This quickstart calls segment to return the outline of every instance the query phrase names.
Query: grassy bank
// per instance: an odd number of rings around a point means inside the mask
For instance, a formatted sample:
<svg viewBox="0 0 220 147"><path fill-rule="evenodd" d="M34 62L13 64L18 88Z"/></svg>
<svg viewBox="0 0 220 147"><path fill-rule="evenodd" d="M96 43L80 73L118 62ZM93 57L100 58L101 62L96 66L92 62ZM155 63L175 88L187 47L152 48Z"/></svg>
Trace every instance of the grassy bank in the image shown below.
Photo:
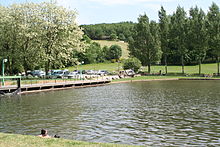
<svg viewBox="0 0 220 147"><path fill-rule="evenodd" d="M220 79L220 77L199 77L193 76L195 77L178 76L142 76L138 77L130 78L119 79L113 80L113 84L115 81L115 83L120 82L125 82L138 81L159 80L168 80L183 79L199 79L203 80L208 79Z"/></svg>
<svg viewBox="0 0 220 147"><path fill-rule="evenodd" d="M119 145L115 144L99 143L93 143L78 141L69 140L63 139L49 138L41 138L36 136L18 135L12 134L8 134L0 133L0 146L3 147L73 147L71 146L78 147L129 147L129 145Z"/></svg>

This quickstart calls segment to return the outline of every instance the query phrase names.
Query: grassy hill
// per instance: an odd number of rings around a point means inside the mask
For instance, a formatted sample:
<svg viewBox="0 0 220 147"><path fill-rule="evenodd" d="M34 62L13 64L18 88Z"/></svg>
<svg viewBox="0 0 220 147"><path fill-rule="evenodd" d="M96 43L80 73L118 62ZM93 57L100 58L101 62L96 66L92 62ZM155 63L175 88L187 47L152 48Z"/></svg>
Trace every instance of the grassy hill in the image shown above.
<svg viewBox="0 0 220 147"><path fill-rule="evenodd" d="M128 43L120 41L115 41L101 40L94 40L94 42L96 42L100 44L102 48L103 47L106 46L110 47L112 45L117 45L121 46L122 50L122 58L128 58L129 54L128 47Z"/></svg>

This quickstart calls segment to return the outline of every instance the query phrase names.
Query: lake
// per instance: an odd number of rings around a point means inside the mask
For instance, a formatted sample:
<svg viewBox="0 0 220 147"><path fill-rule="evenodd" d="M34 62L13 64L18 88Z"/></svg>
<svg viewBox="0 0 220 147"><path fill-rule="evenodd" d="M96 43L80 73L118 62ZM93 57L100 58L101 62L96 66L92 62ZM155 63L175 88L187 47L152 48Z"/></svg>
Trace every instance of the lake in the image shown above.
<svg viewBox="0 0 220 147"><path fill-rule="evenodd" d="M41 128L46 128L51 136L58 134L62 138L94 142L101 142L136 145L169 146L205 146L209 145L220 146L220 81L154 81L152 82L139 82L115 84L99 87L95 87L38 93L12 97L4 97L0 98L0 132L30 135L39 135Z"/></svg>

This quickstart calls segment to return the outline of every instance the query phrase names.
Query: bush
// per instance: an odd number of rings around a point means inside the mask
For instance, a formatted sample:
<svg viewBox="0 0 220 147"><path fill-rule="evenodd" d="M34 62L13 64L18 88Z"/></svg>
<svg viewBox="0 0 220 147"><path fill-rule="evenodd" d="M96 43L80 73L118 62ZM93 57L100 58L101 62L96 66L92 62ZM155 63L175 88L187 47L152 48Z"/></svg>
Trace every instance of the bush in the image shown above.
<svg viewBox="0 0 220 147"><path fill-rule="evenodd" d="M123 68L124 70L131 69L133 69L136 73L140 68L142 66L140 60L134 57L131 58L127 59L126 59L123 64Z"/></svg>
<svg viewBox="0 0 220 147"><path fill-rule="evenodd" d="M112 45L109 49L108 57L111 59L117 59L118 60L122 55L122 48L118 45Z"/></svg>

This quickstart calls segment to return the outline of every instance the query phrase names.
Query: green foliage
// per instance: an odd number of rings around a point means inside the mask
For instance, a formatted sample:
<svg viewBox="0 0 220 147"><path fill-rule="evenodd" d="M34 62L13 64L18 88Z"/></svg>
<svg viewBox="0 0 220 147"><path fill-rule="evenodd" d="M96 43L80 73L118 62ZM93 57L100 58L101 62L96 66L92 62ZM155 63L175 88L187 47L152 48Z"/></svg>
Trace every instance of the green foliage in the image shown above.
<svg viewBox="0 0 220 147"><path fill-rule="evenodd" d="M134 27L134 23L132 22L121 22L121 23L103 24L87 25L83 25L80 27L84 28L84 33L90 37L91 39L95 40L112 39L111 37L113 37L112 34L114 34L119 37L119 39L124 41L128 41L128 38L131 36L133 27ZM116 39L118 38L114 38L113 40Z"/></svg>
<svg viewBox="0 0 220 147"><path fill-rule="evenodd" d="M115 40L119 37L115 34L111 34L110 37L111 40Z"/></svg>
<svg viewBox="0 0 220 147"><path fill-rule="evenodd" d="M186 24L187 20L186 17L186 13L184 9L179 6L178 6L176 10L176 11L171 18L171 24L172 38L172 42L174 46L176 49L176 53L180 56L182 68L182 73L184 73L184 59L187 55L186 40Z"/></svg>
<svg viewBox="0 0 220 147"><path fill-rule="evenodd" d="M218 65L217 70L218 75L220 75L220 66L219 62L220 58L220 10L218 6L217 6L214 2L210 8L209 7L208 17L208 21L207 25L209 37L209 40L208 40L210 52L212 56L216 57Z"/></svg>
<svg viewBox="0 0 220 147"><path fill-rule="evenodd" d="M170 53L170 49L168 45L169 45L169 37L168 39L169 33L169 25L170 21L168 16L167 16L166 12L162 6L161 5L161 10L159 12L159 20L160 32L161 48L161 49L163 53L165 68L166 73L165 71L166 75L168 71L167 70L167 58Z"/></svg>
<svg viewBox="0 0 220 147"><path fill-rule="evenodd" d="M76 16L76 12L67 9L60 6L58 6L54 3L48 3L44 2L39 4L31 3L15 4L8 7L0 7L0 49L1 51L0 56L4 57L9 59L9 70L12 74L13 71L19 71L16 69L21 69L21 64L25 71L34 69L36 67L44 67L47 73L51 68L59 68L64 67L67 65L72 65L73 61L74 61L72 57L73 50L79 50L84 47L82 40L83 31L77 26L75 20ZM17 65L13 63L20 63Z"/></svg>
<svg viewBox="0 0 220 147"><path fill-rule="evenodd" d="M123 68L124 70L129 69L133 69L136 73L141 67L141 61L138 59L134 57L124 60L123 64Z"/></svg>
<svg viewBox="0 0 220 147"><path fill-rule="evenodd" d="M83 35L83 39L82 40L86 42L84 43L89 43L87 44L91 43L92 40L86 35Z"/></svg>
<svg viewBox="0 0 220 147"><path fill-rule="evenodd" d="M88 46L90 47L87 47L84 54L85 54L85 64L95 63L102 62L104 61L104 57L102 49L100 45L101 44L99 44L95 42L92 43Z"/></svg>
<svg viewBox="0 0 220 147"><path fill-rule="evenodd" d="M112 45L109 49L108 54L108 58L111 59L119 59L122 55L122 48L118 45Z"/></svg>
<svg viewBox="0 0 220 147"><path fill-rule="evenodd" d="M160 60L161 56L161 51L159 34L158 29L159 31L158 25L154 22L149 23L149 20L146 14L145 15L141 15L138 19L138 23L135 25L134 30L133 36L134 41L129 42L129 48L130 54L137 58L141 61L143 65L148 65L148 70L149 74L151 72L150 67L153 62L156 62Z"/></svg>
<svg viewBox="0 0 220 147"><path fill-rule="evenodd" d="M207 49L208 41L207 33L205 23L206 25L205 13L201 10L203 9L198 9L198 7L196 7L190 9L190 17L188 21L189 28L187 32L188 32L187 38L189 39L188 44L187 42L188 48L191 52L192 57L193 56L196 61L198 61L199 67L199 74L201 74L201 63L205 58Z"/></svg>
<svg viewBox="0 0 220 147"><path fill-rule="evenodd" d="M119 40L126 41L126 39L124 35L125 34L120 33L118 37Z"/></svg>

